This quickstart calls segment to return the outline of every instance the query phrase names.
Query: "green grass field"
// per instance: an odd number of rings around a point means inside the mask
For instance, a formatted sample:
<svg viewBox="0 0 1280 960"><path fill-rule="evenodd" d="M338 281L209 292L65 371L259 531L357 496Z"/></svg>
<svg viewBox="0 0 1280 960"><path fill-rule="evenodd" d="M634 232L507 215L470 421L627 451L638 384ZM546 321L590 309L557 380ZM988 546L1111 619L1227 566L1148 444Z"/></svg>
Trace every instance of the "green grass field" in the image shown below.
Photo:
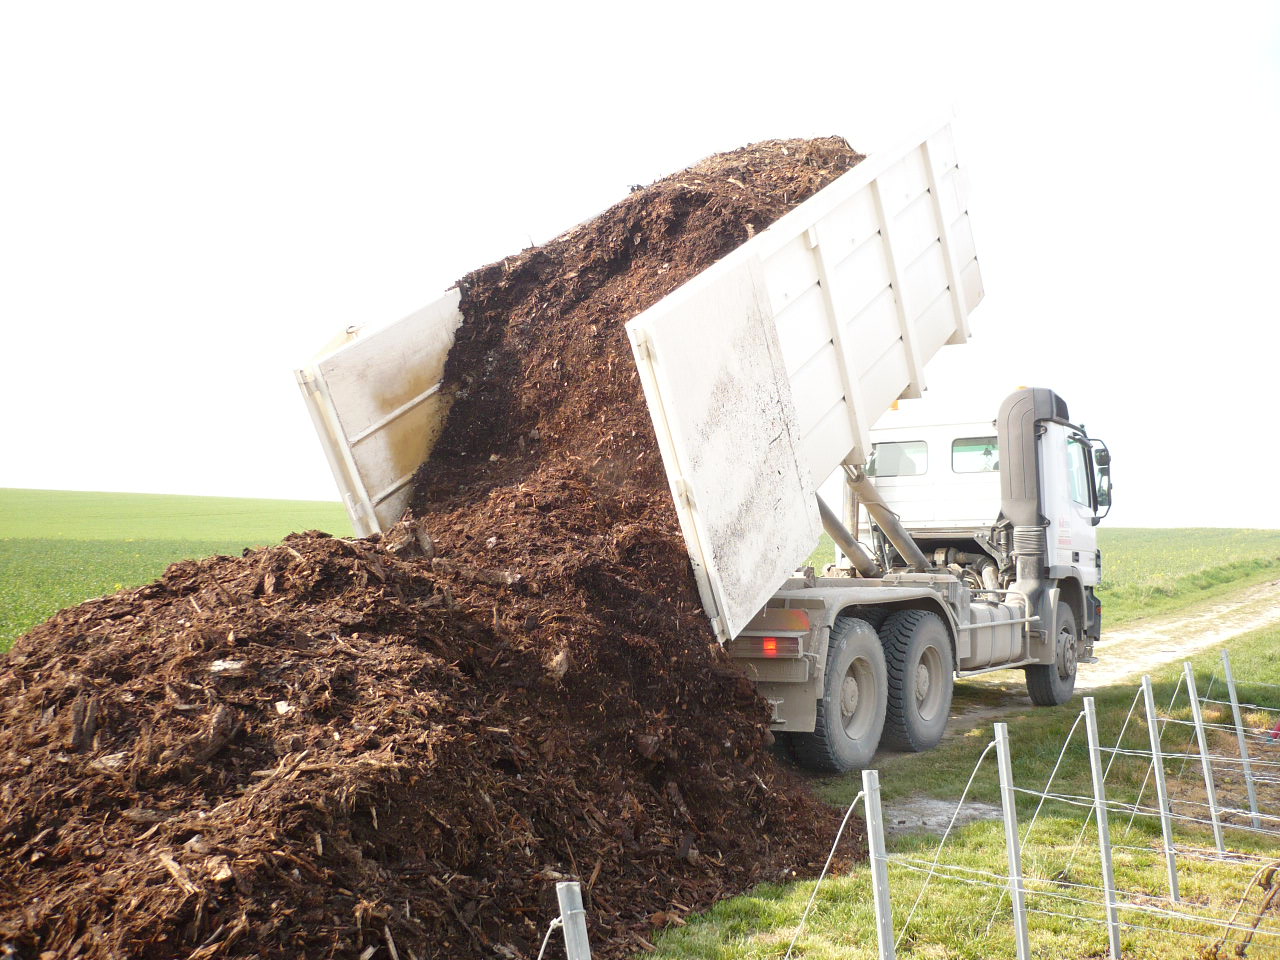
<svg viewBox="0 0 1280 960"><path fill-rule="evenodd" d="M1099 529L1099 544L1103 554L1103 588L1098 592L1104 605L1104 624L1116 625L1163 613L1170 613L1254 583L1280 576L1280 530L1197 528L1163 529Z"/></svg>
<svg viewBox="0 0 1280 960"><path fill-rule="evenodd" d="M290 532L318 528L337 535L350 535L351 528L344 509L338 503L40 490L0 489L0 650L7 648L15 637L67 605L156 579L175 560L221 554L239 554L244 548L277 542Z"/></svg>

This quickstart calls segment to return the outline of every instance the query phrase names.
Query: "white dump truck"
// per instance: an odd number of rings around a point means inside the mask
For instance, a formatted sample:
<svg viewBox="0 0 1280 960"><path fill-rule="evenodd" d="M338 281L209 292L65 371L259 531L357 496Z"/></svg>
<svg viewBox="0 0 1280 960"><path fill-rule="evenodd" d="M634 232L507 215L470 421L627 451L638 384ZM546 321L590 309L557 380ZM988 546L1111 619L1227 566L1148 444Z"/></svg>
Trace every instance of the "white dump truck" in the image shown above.
<svg viewBox="0 0 1280 960"><path fill-rule="evenodd" d="M865 766L880 743L892 749L925 750L939 742L948 720L954 679L991 670L1022 667L1035 702L1054 705L1071 697L1078 663L1089 658L1101 627L1095 591L1100 569L1094 526L1110 499L1109 454L1068 418L1066 404L1048 389L1019 389L1004 402L994 423L969 425L949 440L923 434L873 438L872 426L901 399L922 396L924 364L946 344L963 344L982 289L966 202L966 187L948 124L934 125L903 148L873 155L626 324L703 605L717 636L771 704L775 731L806 766L837 772ZM296 375L357 534L376 533L400 519L415 471L428 458L449 406L443 367L461 318L458 290L392 325L348 331ZM931 480L930 466L951 456L965 468L980 462L990 503L924 509L921 502L963 476ZM838 546L838 562L819 578L806 564L824 528ZM835 473L845 481L844 517L818 497L819 486ZM852 532L862 515L869 521L866 546Z"/></svg>

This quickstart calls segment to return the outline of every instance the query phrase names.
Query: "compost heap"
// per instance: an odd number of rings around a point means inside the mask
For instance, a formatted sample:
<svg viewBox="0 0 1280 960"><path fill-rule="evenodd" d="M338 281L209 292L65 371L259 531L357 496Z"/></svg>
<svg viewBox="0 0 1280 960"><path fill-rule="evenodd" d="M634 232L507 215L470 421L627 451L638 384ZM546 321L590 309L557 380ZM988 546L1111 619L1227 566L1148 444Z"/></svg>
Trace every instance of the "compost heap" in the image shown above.
<svg viewBox="0 0 1280 960"><path fill-rule="evenodd" d="M596 955L615 958L647 946L646 932L760 881L815 873L835 832L836 817L771 761L766 707L714 642L700 606L622 324L862 159L841 139L764 142L710 159L632 194L608 211L551 242L476 271L460 282L464 320L446 372L455 403L434 455L419 476L411 513L385 536L349 541L311 532L244 555L175 563L158 582L66 609L19 640L0 673L0 952L23 957L534 957L555 907L554 880L582 881ZM861 838L851 838L842 855L861 854Z"/></svg>

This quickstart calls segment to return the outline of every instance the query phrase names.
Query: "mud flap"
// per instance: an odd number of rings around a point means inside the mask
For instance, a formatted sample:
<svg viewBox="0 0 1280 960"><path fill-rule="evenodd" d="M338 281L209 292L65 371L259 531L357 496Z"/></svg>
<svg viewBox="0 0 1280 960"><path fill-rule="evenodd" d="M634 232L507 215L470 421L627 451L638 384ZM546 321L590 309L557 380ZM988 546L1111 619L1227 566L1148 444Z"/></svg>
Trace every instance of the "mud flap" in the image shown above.
<svg viewBox="0 0 1280 960"><path fill-rule="evenodd" d="M1056 660L1056 641L1057 629L1056 616L1060 593L1060 588L1055 586L1042 590L1039 612L1038 639L1034 634L1029 645L1029 656L1042 664L1053 664Z"/></svg>
<svg viewBox="0 0 1280 960"><path fill-rule="evenodd" d="M804 684L758 682L757 687L759 694L769 701L774 713L772 729L776 732L799 732L810 733L814 732L817 716L817 703L822 694L821 681L814 677Z"/></svg>

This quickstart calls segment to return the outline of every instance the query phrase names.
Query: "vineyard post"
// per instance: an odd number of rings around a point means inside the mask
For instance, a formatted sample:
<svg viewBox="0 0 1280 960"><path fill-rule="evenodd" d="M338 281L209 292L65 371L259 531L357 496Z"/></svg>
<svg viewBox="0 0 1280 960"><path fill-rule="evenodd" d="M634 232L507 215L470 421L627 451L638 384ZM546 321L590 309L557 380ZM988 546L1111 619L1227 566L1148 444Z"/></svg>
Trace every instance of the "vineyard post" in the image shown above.
<svg viewBox="0 0 1280 960"><path fill-rule="evenodd" d="M1255 829L1261 829L1262 825L1259 812L1255 784L1252 771L1240 706L1228 651L1224 649L1221 654L1226 679L1246 785L1252 822Z"/></svg>
<svg viewBox="0 0 1280 960"><path fill-rule="evenodd" d="M1190 661L1184 661L1184 674L1191 705L1196 736L1201 762L1206 794L1217 851L1220 854L1225 853L1225 845L1222 828L1219 816L1212 762L1209 753L1200 700L1197 689L1194 670Z"/></svg>
<svg viewBox="0 0 1280 960"><path fill-rule="evenodd" d="M1016 795L1013 782L1007 722L994 723L996 749L998 764L1001 799L1003 814L1016 942L1017 960L1030 960L1030 949L1016 805Z"/></svg>
<svg viewBox="0 0 1280 960"><path fill-rule="evenodd" d="M895 947L884 835L884 827L881 803L878 771L866 768L862 773L864 800L876 922L876 926L880 960L895 960Z"/></svg>
<svg viewBox="0 0 1280 960"><path fill-rule="evenodd" d="M1143 675L1142 684L1152 757L1152 768L1154 773L1171 899L1175 902L1180 902L1180 895L1170 810L1161 744L1161 732L1155 705L1151 679L1149 675Z"/></svg>
<svg viewBox="0 0 1280 960"><path fill-rule="evenodd" d="M579 882L557 882L556 889L563 926L567 960L591 960L591 953L580 886Z"/></svg>
<svg viewBox="0 0 1280 960"><path fill-rule="evenodd" d="M1108 815L1105 790L1105 777L1102 764L1095 704L1094 697L1084 697L1084 703L1090 763L1094 793L1094 805L1098 830L1110 947L1111 960L1121 960L1121 944Z"/></svg>

